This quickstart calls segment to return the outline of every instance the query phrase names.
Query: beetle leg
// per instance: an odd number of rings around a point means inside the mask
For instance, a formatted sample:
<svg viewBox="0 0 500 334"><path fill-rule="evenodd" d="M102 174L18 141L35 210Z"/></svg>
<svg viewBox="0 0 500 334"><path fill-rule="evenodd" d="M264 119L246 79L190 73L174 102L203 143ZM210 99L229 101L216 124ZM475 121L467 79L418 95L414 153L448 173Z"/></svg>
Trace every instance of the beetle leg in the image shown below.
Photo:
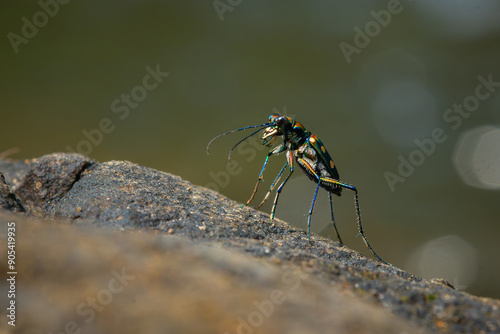
<svg viewBox="0 0 500 334"><path fill-rule="evenodd" d="M308 162L301 158L298 158L302 166L306 168L308 173L316 178L317 182L317 185L315 191L310 209L308 213L308 226L307 233L309 240L310 238L310 228L313 210L314 208L320 183L319 181L320 179L319 175L315 172L311 165Z"/></svg>
<svg viewBox="0 0 500 334"><path fill-rule="evenodd" d="M330 192L328 192L330 204L331 213L331 217L334 229L335 229L338 239L341 244L343 244L342 240L339 233L338 229L337 229L334 217L333 202L332 197L332 193Z"/></svg>
<svg viewBox="0 0 500 334"><path fill-rule="evenodd" d="M270 156L279 154L286 150L286 148L284 145L280 145L268 153L262 168L259 174L259 176L253 191L250 198L249 199L245 204L245 206L250 204L253 200L258 190L259 185L261 181L262 179L263 181L263 173L267 165Z"/></svg>
<svg viewBox="0 0 500 334"><path fill-rule="evenodd" d="M269 189L261 203L255 208L258 209L265 203L271 193L274 189L276 185L279 181L285 169L288 165L288 160L284 165L280 171L278 175L274 181L271 185Z"/></svg>
<svg viewBox="0 0 500 334"><path fill-rule="evenodd" d="M273 221L275 214L275 212L279 197L280 194L282 189L292 174L294 170L293 165L293 152L289 150L287 153L287 162L290 167L290 171L289 173L283 182L278 188L276 194L276 195L271 212L271 222Z"/></svg>
<svg viewBox="0 0 500 334"><path fill-rule="evenodd" d="M355 194L354 199L357 217L359 235L361 235L366 246L373 254L377 259L386 264L388 263L382 259L374 250L371 246L363 231L360 214L358 194L357 190L355 186L344 183L340 181L328 178L320 178L320 182L328 183L331 184L335 184L344 188L354 191Z"/></svg>

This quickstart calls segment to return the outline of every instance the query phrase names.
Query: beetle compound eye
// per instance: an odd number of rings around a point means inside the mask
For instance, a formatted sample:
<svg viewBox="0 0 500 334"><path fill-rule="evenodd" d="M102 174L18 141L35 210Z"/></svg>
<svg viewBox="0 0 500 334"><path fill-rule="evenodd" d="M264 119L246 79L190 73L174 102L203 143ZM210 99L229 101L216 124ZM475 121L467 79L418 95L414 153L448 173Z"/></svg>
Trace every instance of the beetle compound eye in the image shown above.
<svg viewBox="0 0 500 334"><path fill-rule="evenodd" d="M283 116L276 118L276 123L279 127L283 127L286 123L287 121L285 117Z"/></svg>
<svg viewBox="0 0 500 334"><path fill-rule="evenodd" d="M279 115L275 113L274 113L269 116L269 121L271 124L274 120L275 119L278 117L279 117Z"/></svg>

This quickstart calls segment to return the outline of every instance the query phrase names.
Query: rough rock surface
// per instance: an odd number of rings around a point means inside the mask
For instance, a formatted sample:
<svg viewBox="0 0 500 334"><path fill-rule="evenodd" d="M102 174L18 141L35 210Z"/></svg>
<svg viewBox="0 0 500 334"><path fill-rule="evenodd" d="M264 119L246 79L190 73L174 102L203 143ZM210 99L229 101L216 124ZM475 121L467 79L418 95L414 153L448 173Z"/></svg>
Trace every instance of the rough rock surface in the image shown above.
<svg viewBox="0 0 500 334"><path fill-rule="evenodd" d="M268 215L229 200L214 191L193 185L178 177L124 161L97 162L79 154L53 154L29 161L0 161L0 169L30 216L51 220L41 223L25 216L0 214L2 229L10 221L16 221L20 232L17 246L19 250L19 325L28 329L39 328L41 333L65 331L65 325L86 332L259 333L365 333L435 332L452 333L498 333L500 329L500 301L472 296L454 289L439 281L427 281L394 267L372 260L333 241L314 235L308 240L306 233L278 220L270 227ZM131 280L116 278L123 269Z"/></svg>
<svg viewBox="0 0 500 334"><path fill-rule="evenodd" d="M3 175L0 170L0 209L18 212L24 212L24 209L20 201L13 193L10 187L6 184L5 179Z"/></svg>

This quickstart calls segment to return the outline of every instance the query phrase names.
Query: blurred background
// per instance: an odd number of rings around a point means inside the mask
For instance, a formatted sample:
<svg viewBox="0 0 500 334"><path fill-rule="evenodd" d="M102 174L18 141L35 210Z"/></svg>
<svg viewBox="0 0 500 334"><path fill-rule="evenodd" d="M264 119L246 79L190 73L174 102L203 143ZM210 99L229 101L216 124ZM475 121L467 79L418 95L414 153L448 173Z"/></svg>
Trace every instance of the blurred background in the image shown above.
<svg viewBox="0 0 500 334"><path fill-rule="evenodd" d="M210 139L223 132L249 125L265 123L272 112L293 116L323 140L344 181L358 187L365 234L384 260L426 278L443 277L459 288L478 295L500 298L499 272L500 187L500 2L491 0L350 1L217 1L93 1L60 3L53 0L34 1L3 1L1 5L1 115L0 151L14 159L35 158L49 153L77 151L100 161L126 160L178 175L198 185L210 187L241 203L249 198L267 151L256 138L240 146L233 154L233 165L227 166L227 151L249 131L233 134L214 141L209 157L204 150ZM276 217L304 229L315 186L298 168L282 193ZM370 256L357 232L352 193L345 190L341 198L335 198L335 211L338 228L347 246ZM326 191L320 191L311 229L335 240ZM271 158L257 204L285 161L284 155ZM271 203L267 203L261 210L269 213Z"/></svg>

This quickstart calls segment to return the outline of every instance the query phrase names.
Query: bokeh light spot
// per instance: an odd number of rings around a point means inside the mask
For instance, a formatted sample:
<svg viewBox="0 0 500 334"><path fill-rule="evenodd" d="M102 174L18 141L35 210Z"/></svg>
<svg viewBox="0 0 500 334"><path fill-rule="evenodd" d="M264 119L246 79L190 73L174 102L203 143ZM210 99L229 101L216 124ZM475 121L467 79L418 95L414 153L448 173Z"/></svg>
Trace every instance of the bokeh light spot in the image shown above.
<svg viewBox="0 0 500 334"><path fill-rule="evenodd" d="M448 235L430 241L421 246L410 255L407 262L408 269L427 279L436 278L443 278L450 282L458 289L464 289L474 281L478 272L477 251L473 246L457 235Z"/></svg>
<svg viewBox="0 0 500 334"><path fill-rule="evenodd" d="M470 1L464 0L442 0L438 1L432 0L422 0L413 3L415 7L420 10L421 14L425 19L434 23L425 27L432 27L433 33L438 34L446 38L460 38L458 39L472 38L500 30L500 20L498 20L500 12L500 5L499 1L483 0Z"/></svg>
<svg viewBox="0 0 500 334"><path fill-rule="evenodd" d="M487 189L500 189L500 128L492 126L483 126L468 131L461 135L456 145L453 157L453 163L459 175L465 184L475 187Z"/></svg>

